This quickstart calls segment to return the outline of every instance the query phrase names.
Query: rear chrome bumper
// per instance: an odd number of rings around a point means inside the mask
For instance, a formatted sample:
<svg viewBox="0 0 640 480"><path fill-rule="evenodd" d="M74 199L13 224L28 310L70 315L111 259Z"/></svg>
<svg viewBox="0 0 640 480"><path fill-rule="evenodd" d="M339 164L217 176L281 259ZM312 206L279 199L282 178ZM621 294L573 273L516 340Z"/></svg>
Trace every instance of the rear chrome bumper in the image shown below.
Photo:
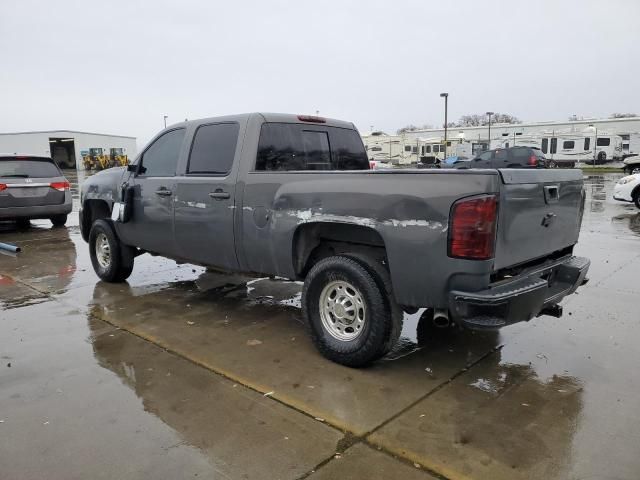
<svg viewBox="0 0 640 480"><path fill-rule="evenodd" d="M464 326L474 329L495 329L518 322L527 321L544 313L560 317L563 311L557 304L566 296L574 292L577 288L585 283L590 263L588 258L572 256L547 268L502 281L487 289L473 292L452 291L449 296L449 308L452 319Z"/></svg>

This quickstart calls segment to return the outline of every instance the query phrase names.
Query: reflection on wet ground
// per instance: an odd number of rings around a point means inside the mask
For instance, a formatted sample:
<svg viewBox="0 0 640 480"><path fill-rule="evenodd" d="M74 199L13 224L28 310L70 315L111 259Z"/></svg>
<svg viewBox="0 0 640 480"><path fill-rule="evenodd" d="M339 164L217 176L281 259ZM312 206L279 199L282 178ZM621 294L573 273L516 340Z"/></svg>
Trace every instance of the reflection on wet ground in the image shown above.
<svg viewBox="0 0 640 480"><path fill-rule="evenodd" d="M610 192L619 174L586 177L587 201L578 253L592 258L591 282L566 302L564 319L544 317L494 333L455 332L436 329L418 313L406 316L401 342L391 355L366 370L353 370L330 363L316 353L307 336L300 309L300 284L278 279L253 279L210 272L203 268L148 256L139 257L129 283L114 285L97 281L73 214L66 229L52 229L46 221L34 221L31 228L20 232L11 224L0 224L0 240L19 244L24 251L16 256L0 255L0 451L1 478L140 478L176 478L200 476L231 478L430 478L429 472L448 478L602 478L635 479L640 468L637 450L640 422L635 414L639 389L634 368L640 360L637 306L640 257L640 213L632 206L613 201Z"/></svg>

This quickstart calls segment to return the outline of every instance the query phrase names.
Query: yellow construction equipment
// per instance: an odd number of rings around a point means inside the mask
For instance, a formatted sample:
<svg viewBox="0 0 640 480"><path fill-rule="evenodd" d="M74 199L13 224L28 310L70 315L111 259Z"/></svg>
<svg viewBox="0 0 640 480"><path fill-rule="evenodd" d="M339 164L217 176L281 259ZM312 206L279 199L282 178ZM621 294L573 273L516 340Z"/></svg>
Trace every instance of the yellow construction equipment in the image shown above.
<svg viewBox="0 0 640 480"><path fill-rule="evenodd" d="M111 162L112 166L125 166L129 164L128 157L124 153L124 148L111 148L110 151Z"/></svg>
<svg viewBox="0 0 640 480"><path fill-rule="evenodd" d="M102 148L90 148L88 154L83 155L83 165L86 170L101 170L117 166L125 166L129 164L128 156L124 152L124 148L111 148L109 154L106 154Z"/></svg>

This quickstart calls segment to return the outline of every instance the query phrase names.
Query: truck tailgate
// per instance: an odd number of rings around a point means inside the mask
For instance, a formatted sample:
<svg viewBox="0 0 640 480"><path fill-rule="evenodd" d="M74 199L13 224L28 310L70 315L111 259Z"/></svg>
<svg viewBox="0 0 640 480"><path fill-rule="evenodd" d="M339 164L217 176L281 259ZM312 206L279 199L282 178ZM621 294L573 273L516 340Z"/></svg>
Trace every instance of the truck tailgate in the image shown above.
<svg viewBox="0 0 640 480"><path fill-rule="evenodd" d="M499 204L498 225L494 266L495 270L516 265L543 257L573 245L577 242L584 203L583 194L583 176L581 170L565 169L504 169L499 171L502 181Z"/></svg>

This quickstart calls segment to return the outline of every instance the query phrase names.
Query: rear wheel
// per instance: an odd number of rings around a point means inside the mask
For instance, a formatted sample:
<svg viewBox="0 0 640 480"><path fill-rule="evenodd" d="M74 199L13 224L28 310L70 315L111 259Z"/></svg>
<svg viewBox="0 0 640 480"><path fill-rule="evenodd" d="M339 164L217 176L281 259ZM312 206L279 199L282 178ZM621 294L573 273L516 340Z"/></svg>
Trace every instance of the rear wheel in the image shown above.
<svg viewBox="0 0 640 480"><path fill-rule="evenodd" d="M384 286L384 280L372 268L368 268L357 259L346 256L332 256L319 261L308 274L303 288L302 305L314 344L325 357L340 364L352 367L365 366L386 354L395 343L401 327L402 313L399 308L393 309Z"/></svg>
<svg viewBox="0 0 640 480"><path fill-rule="evenodd" d="M549 169L550 168L558 168L557 162L556 162L553 160L549 160L547 165Z"/></svg>
<svg viewBox="0 0 640 480"><path fill-rule="evenodd" d="M68 215L65 214L61 215L57 215L50 218L51 222L54 227L61 227L65 225L67 220L67 216Z"/></svg>
<svg viewBox="0 0 640 480"><path fill-rule="evenodd" d="M606 152L599 152L597 156L597 158L598 162L603 163L605 163L607 158Z"/></svg>
<svg viewBox="0 0 640 480"><path fill-rule="evenodd" d="M133 248L122 244L117 237L111 224L105 220L101 219L95 221L91 229L89 236L89 246L92 265L97 275L103 280L109 282L121 282L127 279L132 272L134 264L134 252Z"/></svg>

